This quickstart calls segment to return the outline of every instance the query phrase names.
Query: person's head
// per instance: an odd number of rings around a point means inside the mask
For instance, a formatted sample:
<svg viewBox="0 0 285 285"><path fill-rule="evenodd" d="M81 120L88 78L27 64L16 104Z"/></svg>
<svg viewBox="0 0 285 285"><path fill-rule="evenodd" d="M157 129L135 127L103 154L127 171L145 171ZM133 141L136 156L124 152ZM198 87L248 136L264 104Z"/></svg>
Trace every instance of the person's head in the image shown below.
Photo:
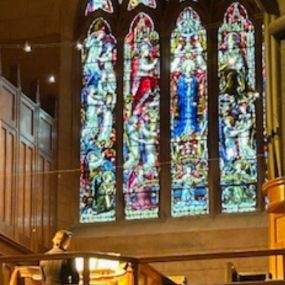
<svg viewBox="0 0 285 285"><path fill-rule="evenodd" d="M67 249L69 245L71 240L72 234L70 231L63 230L59 230L55 235L52 241L53 241L53 246L56 247L60 248Z"/></svg>

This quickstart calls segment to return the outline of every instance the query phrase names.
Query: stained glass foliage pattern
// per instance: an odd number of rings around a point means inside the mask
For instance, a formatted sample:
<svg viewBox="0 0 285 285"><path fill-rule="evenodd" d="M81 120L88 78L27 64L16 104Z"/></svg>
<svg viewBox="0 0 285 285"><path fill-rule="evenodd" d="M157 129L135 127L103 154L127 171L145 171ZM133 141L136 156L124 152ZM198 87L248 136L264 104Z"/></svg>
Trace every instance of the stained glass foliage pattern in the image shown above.
<svg viewBox="0 0 285 285"><path fill-rule="evenodd" d="M170 84L171 96L171 130L172 134L171 145L171 165L172 187L172 216L176 217L203 214L208 213L208 166L207 133L208 129L207 124L207 101L206 86L207 82L206 69L206 31L201 24L200 18L196 12L191 8L187 7L180 14L177 20L176 27L171 35L171 64L170 68L171 72L171 80Z"/></svg>
<svg viewBox="0 0 285 285"><path fill-rule="evenodd" d="M142 4L148 7L152 8L156 8L157 4L156 6L156 0L129 0L128 6L127 10L130 11L134 9L140 4Z"/></svg>
<svg viewBox="0 0 285 285"><path fill-rule="evenodd" d="M229 7L225 13L223 23L220 28L218 34L219 70L219 88L220 92L219 99L220 168L222 193L222 212L232 213L235 212L247 212L256 210L257 176L256 120L255 103L256 98L255 93L255 46L254 26L249 20L247 12L243 6L237 2L233 2Z"/></svg>
<svg viewBox="0 0 285 285"><path fill-rule="evenodd" d="M114 9L113 10L113 5L111 0L89 0L89 1L86 7L85 14L86 16L95 11L101 9L106 12L111 13L113 13Z"/></svg>
<svg viewBox="0 0 285 285"><path fill-rule="evenodd" d="M125 218L128 220L135 219L154 218L158 217L159 189L159 168L158 163L159 147L159 123L160 119L159 110L159 100L160 96L159 83L160 72L159 59L160 55L159 48L159 35L154 29L154 25L150 17L144 13L139 13L134 19L130 26L129 32L125 38L124 47L124 138L123 146L124 148L124 181L123 185L125 205Z"/></svg>
<svg viewBox="0 0 285 285"><path fill-rule="evenodd" d="M116 62L116 39L112 36L110 27L104 19L100 18L93 22L85 39L81 57L83 70L83 86L81 96L81 148L80 157L81 161L80 190L80 209L81 213L80 218L80 222L93 222L110 221L115 220L115 214L116 158L115 148L116 136L114 125L115 121L115 116L114 111L116 103L116 77L114 71L114 66Z"/></svg>

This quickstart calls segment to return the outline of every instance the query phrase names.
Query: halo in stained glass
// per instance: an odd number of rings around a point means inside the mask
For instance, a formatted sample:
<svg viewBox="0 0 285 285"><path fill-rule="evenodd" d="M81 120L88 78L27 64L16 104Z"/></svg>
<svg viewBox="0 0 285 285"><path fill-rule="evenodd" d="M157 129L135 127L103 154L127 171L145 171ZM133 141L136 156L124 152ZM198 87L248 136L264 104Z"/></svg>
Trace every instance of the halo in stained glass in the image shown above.
<svg viewBox="0 0 285 285"><path fill-rule="evenodd" d="M234 2L229 7L225 13L223 23L219 29L218 37L219 67L219 112L220 162L222 197L222 212L246 212L256 210L257 178L257 162L256 119L255 102L256 98L255 85L255 46L254 27L249 18L246 10L239 2Z"/></svg>
<svg viewBox="0 0 285 285"><path fill-rule="evenodd" d="M177 20L176 26L171 35L171 67L170 65L171 77L170 87L171 93L171 130L172 134L171 145L171 165L172 187L172 216L176 217L203 214L208 213L208 163L207 134L208 130L207 109L207 96L206 92L207 80L207 74L206 51L207 47L206 36L206 29L202 26L199 15L190 7L186 7L180 14Z"/></svg>
<svg viewBox="0 0 285 285"><path fill-rule="evenodd" d="M91 24L87 37L84 42L81 56L82 64L82 84L83 86L81 94L81 130L80 153L80 221L84 223L111 221L115 220L115 198L116 176L116 153L115 149L116 137L116 132L114 127L115 119L115 109L117 97L116 92L116 78L114 70L114 66L116 63L116 40L111 33L111 29L107 22L102 18L98 18Z"/></svg>
<svg viewBox="0 0 285 285"><path fill-rule="evenodd" d="M85 14L86 16L91 13L97 10L102 9L104 11L109 13L113 13L113 5L111 0L89 0L86 7Z"/></svg>
<svg viewBox="0 0 285 285"><path fill-rule="evenodd" d="M160 97L159 82L160 75L159 58L160 54L159 47L159 35L154 29L154 25L150 17L144 13L139 13L132 22L124 43L124 140L123 144L124 150L124 181L123 186L125 205L125 216L127 220L136 219L157 218L159 214L159 167L158 163L159 151L160 116L159 111L159 101Z"/></svg>

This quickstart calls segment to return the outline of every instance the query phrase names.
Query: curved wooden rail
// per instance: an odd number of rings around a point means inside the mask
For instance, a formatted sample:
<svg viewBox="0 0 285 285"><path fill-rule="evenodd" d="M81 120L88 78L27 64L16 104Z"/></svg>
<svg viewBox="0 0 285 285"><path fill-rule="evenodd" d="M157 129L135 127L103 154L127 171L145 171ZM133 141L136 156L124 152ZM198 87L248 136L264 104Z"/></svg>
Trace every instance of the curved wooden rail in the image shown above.
<svg viewBox="0 0 285 285"><path fill-rule="evenodd" d="M61 254L35 254L11 256L0 257L0 284L4 284L3 279L4 269L5 263L11 263L15 265L23 263L34 263L43 260L53 260L65 258L73 258L80 257L84 259L84 265L83 276L84 284L89 284L90 278L90 272L88 267L89 263L89 258L98 258L122 261L125 262L129 262L133 264L135 269L134 273L135 285L137 285L138 280L136 274L137 274L136 269L138 264L172 262L184 261L207 260L218 259L241 258L260 257L279 256L283 256L283 264L285 264L285 248L281 249L263 250L232 251L220 252L201 253L184 255L168 256L144 257L136 257L138 258L124 256L114 253L90 252L68 252ZM285 285L285 281L276 280L278 281L254 282L249 282L253 284L246 283L248 285L254 285L264 283L267 285ZM238 285L238 282L233 284Z"/></svg>

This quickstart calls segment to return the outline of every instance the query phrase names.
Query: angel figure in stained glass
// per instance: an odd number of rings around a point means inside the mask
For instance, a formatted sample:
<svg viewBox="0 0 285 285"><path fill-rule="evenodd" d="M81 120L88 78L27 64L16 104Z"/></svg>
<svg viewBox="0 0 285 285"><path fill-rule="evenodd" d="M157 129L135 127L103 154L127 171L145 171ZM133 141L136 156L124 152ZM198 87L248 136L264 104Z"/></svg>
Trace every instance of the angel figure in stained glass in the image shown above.
<svg viewBox="0 0 285 285"><path fill-rule="evenodd" d="M98 93L93 85L92 85L88 87L89 91L87 97L86 119L86 127L89 129L90 137L93 138L98 134L99 128L99 117L102 112L103 99L101 95L99 94Z"/></svg>
<svg viewBox="0 0 285 285"><path fill-rule="evenodd" d="M125 135L126 145L125 144L126 149L125 150L128 154L128 155L124 164L124 169L129 169L133 168L138 165L140 156L140 147L139 143L140 137L138 129L138 120L137 116L134 115L129 118L129 120L125 122L126 127L126 131Z"/></svg>

